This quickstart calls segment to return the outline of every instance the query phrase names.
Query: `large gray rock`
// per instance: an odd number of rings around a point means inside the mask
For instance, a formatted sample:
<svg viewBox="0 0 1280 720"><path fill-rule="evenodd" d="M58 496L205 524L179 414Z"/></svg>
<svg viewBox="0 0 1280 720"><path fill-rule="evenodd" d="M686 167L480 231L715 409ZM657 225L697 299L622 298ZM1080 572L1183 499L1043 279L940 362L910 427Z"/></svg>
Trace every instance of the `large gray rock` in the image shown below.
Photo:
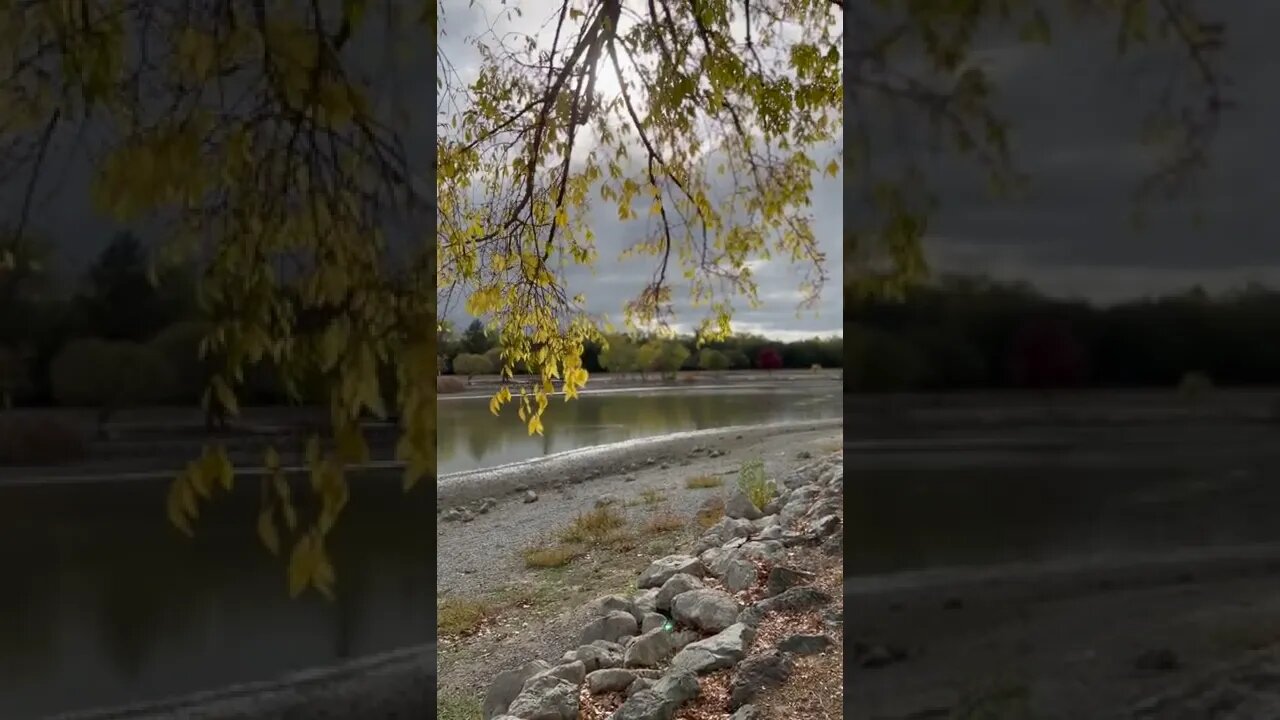
<svg viewBox="0 0 1280 720"><path fill-rule="evenodd" d="M672 633L660 628L645 633L638 637L626 648L623 665L628 668L635 667L656 667L672 655L676 649L673 645Z"/></svg>
<svg viewBox="0 0 1280 720"><path fill-rule="evenodd" d="M717 553L710 551L706 556L707 560L705 564L708 571L717 578L723 578L734 560L743 560L762 563L771 566L785 560L786 556L786 548L782 542L769 540L746 542L732 548L726 545L727 552Z"/></svg>
<svg viewBox="0 0 1280 720"><path fill-rule="evenodd" d="M687 645L672 659L672 667L691 671L698 674L703 674L733 666L744 658L755 637L755 629L741 623L736 623L714 636Z"/></svg>
<svg viewBox="0 0 1280 720"><path fill-rule="evenodd" d="M612 610L607 614L591 621L582 629L578 643L585 645L597 640L604 640L610 642L617 642L624 638L636 635L639 629L637 620L633 614L625 610Z"/></svg>
<svg viewBox="0 0 1280 720"><path fill-rule="evenodd" d="M540 660L534 660L525 663L519 667L499 673L489 687L482 705L483 717L488 720L507 713L509 706L521 692L526 681L534 676L551 668L548 662Z"/></svg>
<svg viewBox="0 0 1280 720"><path fill-rule="evenodd" d="M809 585L793 587L778 595L762 599L742 611L738 617L738 621L755 627L765 617L774 612L805 612L823 607L831 602L832 597Z"/></svg>
<svg viewBox="0 0 1280 720"><path fill-rule="evenodd" d="M737 709L730 718L730 720L765 720L763 713L754 705L747 704Z"/></svg>
<svg viewBox="0 0 1280 720"><path fill-rule="evenodd" d="M700 688L696 676L691 672L674 670L669 674L663 677L648 688L640 690L629 697L612 716L612 720L670 720L681 706L697 697Z"/></svg>
<svg viewBox="0 0 1280 720"><path fill-rule="evenodd" d="M776 645L779 651L793 655L802 656L818 654L830 648L835 642L828 635L796 634L782 640Z"/></svg>
<svg viewBox="0 0 1280 720"><path fill-rule="evenodd" d="M702 563L695 557L687 555L671 555L655 561L640 575L637 584L640 589L660 587L674 575L682 573L691 575L695 577L702 577L705 573Z"/></svg>
<svg viewBox="0 0 1280 720"><path fill-rule="evenodd" d="M733 486L729 491L725 500L724 513L726 517L744 519L749 521L762 517L763 513L739 487Z"/></svg>
<svg viewBox="0 0 1280 720"><path fill-rule="evenodd" d="M550 675L544 675L530 680L509 707L507 713L526 720L579 720L579 685L562 678Z"/></svg>
<svg viewBox="0 0 1280 720"><path fill-rule="evenodd" d="M679 622L709 633L718 633L736 622L739 612L739 606L734 597L723 591L712 589L699 589L689 591L676 596L672 604L672 617Z"/></svg>
<svg viewBox="0 0 1280 720"><path fill-rule="evenodd" d="M615 594L600 597L587 603L583 609L584 616L590 619L604 617L615 611L622 611L631 614L638 623L643 614L632 599Z"/></svg>
<svg viewBox="0 0 1280 720"><path fill-rule="evenodd" d="M794 668L794 663L789 657L775 650L764 654L748 657L736 666L730 688L730 709L736 709L748 703L765 689L779 686L789 678Z"/></svg>
<svg viewBox="0 0 1280 720"><path fill-rule="evenodd" d="M594 695L616 692L624 692L635 680L637 675L630 670L619 668L609 668L595 671L586 676L586 682L589 692Z"/></svg>
<svg viewBox="0 0 1280 720"><path fill-rule="evenodd" d="M584 665L585 670L589 673L599 669L617 667L623 664L624 648L619 644L602 640L597 640L566 653L562 658L562 663L569 663L580 660Z"/></svg>
<svg viewBox="0 0 1280 720"><path fill-rule="evenodd" d="M648 632L657 629L664 628L669 620L665 616L659 613L648 613L644 618L641 624L641 633Z"/></svg>
<svg viewBox="0 0 1280 720"><path fill-rule="evenodd" d="M724 565L722 580L725 587L729 592L738 593L746 590L754 586L758 581L759 570L756 564L747 560L739 558L733 558Z"/></svg>
<svg viewBox="0 0 1280 720"><path fill-rule="evenodd" d="M564 663L539 673L525 682L525 688L541 678L550 677L562 679L572 683L576 686L582 685L587 673L585 663L580 660L576 660Z"/></svg>
<svg viewBox="0 0 1280 720"><path fill-rule="evenodd" d="M640 591L633 596L632 600L642 620L644 615L650 613L658 611L657 600L659 588L649 588Z"/></svg>
<svg viewBox="0 0 1280 720"><path fill-rule="evenodd" d="M781 565L774 565L770 569L766 585L766 596L772 596L780 594L789 589L812 581L815 576L810 572Z"/></svg>
<svg viewBox="0 0 1280 720"><path fill-rule="evenodd" d="M699 554L713 547L718 547L735 538L745 538L749 536L752 530L752 522L743 519L730 517L724 517L704 533L695 547L695 553Z"/></svg>
<svg viewBox="0 0 1280 720"><path fill-rule="evenodd" d="M658 611L670 611L672 601L676 596L689 591L704 588L704 584L697 578L689 574L679 573L669 578L659 589L655 599L655 606Z"/></svg>

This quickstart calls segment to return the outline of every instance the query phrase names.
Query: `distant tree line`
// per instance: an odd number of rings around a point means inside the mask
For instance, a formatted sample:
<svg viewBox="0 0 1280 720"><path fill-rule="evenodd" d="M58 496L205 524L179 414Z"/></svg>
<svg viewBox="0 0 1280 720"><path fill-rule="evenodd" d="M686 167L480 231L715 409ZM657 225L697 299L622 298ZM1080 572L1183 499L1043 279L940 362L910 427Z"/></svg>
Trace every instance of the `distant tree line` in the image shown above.
<svg viewBox="0 0 1280 720"><path fill-rule="evenodd" d="M1280 345L1274 338L1280 323L1280 291L1255 285L1214 296L1199 288L1180 293L1105 306L1048 297L1024 283L999 282L979 277L946 277L911 290L898 299L861 300L845 296L845 337L850 359L844 381L851 391L884 391L1004 388L1128 387L1178 386L1192 376L1220 385L1260 385L1280 383Z"/></svg>
<svg viewBox="0 0 1280 720"><path fill-rule="evenodd" d="M695 337L685 336L670 338L639 334L614 334L599 342L587 342L582 355L584 367L591 373L632 374L641 379L670 378L682 370L726 371L752 369L774 370L779 369L841 368L844 361L844 345L840 337L816 338L792 342L780 342L752 334L735 335L725 340L705 343L700 348ZM479 320L472 320L460 334L448 323L444 324L439 335L442 373L469 376L499 373L504 366L499 339ZM525 369L516 366L515 373L522 374Z"/></svg>

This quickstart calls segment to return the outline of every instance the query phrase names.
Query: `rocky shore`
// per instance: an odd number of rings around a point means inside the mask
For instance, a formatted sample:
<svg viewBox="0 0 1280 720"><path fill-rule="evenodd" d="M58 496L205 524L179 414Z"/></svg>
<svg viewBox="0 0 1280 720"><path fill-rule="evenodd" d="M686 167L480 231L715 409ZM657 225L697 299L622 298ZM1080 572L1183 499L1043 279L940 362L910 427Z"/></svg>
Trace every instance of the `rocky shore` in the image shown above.
<svg viewBox="0 0 1280 720"><path fill-rule="evenodd" d="M797 684L796 675L824 671L839 694L843 625L842 576L843 458L837 451L775 479L776 496L760 508L737 486L726 489L723 518L706 530L686 552L655 559L635 578L635 593L603 595L586 604L575 645L554 660L536 659L506 669L491 680L482 708L484 720L672 720L676 718L722 718L825 717L813 707L789 707L788 687ZM838 715L840 700L824 692L822 699Z"/></svg>

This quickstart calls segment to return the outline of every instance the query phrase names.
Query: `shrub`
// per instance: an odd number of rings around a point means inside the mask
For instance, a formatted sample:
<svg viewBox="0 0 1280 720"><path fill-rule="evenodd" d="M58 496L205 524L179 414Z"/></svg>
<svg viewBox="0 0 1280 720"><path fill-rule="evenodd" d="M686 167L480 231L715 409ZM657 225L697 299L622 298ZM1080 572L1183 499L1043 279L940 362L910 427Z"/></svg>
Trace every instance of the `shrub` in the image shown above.
<svg viewBox="0 0 1280 720"><path fill-rule="evenodd" d="M64 406L96 407L100 410L99 423L105 423L113 412L121 408L162 401L173 392L174 381L171 367L152 349L132 342L111 342L98 339L83 339L70 341L54 358L50 370L51 382L55 399Z"/></svg>
<svg viewBox="0 0 1280 720"><path fill-rule="evenodd" d="M755 459L744 462L739 474L738 486L751 502L758 508L763 508L777 496L777 490L773 482L766 477L763 461Z"/></svg>
<svg viewBox="0 0 1280 720"><path fill-rule="evenodd" d="M698 363L699 367L705 370L714 371L720 371L729 368L729 360L725 354L717 350L709 348L704 348L699 352Z"/></svg>
<svg viewBox="0 0 1280 720"><path fill-rule="evenodd" d="M455 374L466 376L468 379L475 375L485 374L493 372L493 366L485 356L476 354L463 353L456 356L453 361L453 369Z"/></svg>
<svg viewBox="0 0 1280 720"><path fill-rule="evenodd" d="M566 543L575 543L587 545L604 543L615 538L618 531L626 525L626 518L609 506L605 506L578 515L569 526L560 532L558 536L560 541Z"/></svg>
<svg viewBox="0 0 1280 720"><path fill-rule="evenodd" d="M689 478L686 482L687 489L707 489L723 486L723 480L717 476L709 475L701 475Z"/></svg>
<svg viewBox="0 0 1280 720"><path fill-rule="evenodd" d="M199 356L200 341L206 336L205 324L197 322L182 322L167 327L150 340L147 346L170 367L173 379L170 396L164 400L182 403L194 403L202 397L209 379L208 363Z"/></svg>
<svg viewBox="0 0 1280 720"><path fill-rule="evenodd" d="M562 567L568 564L581 555L581 551L573 546L561 544L541 545L528 548L523 552L525 565L529 568L545 569Z"/></svg>

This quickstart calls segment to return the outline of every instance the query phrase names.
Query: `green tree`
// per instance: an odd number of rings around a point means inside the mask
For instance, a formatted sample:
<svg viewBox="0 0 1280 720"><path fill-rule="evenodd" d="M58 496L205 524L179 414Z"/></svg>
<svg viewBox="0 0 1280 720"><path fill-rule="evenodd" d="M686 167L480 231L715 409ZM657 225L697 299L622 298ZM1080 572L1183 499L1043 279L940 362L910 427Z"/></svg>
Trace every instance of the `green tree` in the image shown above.
<svg viewBox="0 0 1280 720"><path fill-rule="evenodd" d="M639 348L629 337L622 335L611 335L606 338L606 345L599 354L599 363L602 368L612 373L621 374L640 370Z"/></svg>
<svg viewBox="0 0 1280 720"><path fill-rule="evenodd" d="M173 378L170 368L161 356L146 346L128 342L97 339L83 339L69 342L56 357L51 366L51 380L55 397L61 405L98 408L98 427L101 435L114 413L120 409L164 400L172 390Z"/></svg>
<svg viewBox="0 0 1280 720"><path fill-rule="evenodd" d="M149 341L148 346L167 363L173 376L172 394L164 400L175 402L193 404L199 401L208 381L212 368L201 356L199 347L207 332L205 323L197 321L184 321L167 327Z"/></svg>
<svg viewBox="0 0 1280 720"><path fill-rule="evenodd" d="M712 371L720 371L729 367L729 359L725 354L717 350L709 348L705 348L700 351L698 358L698 364L700 368Z"/></svg>
<svg viewBox="0 0 1280 720"><path fill-rule="evenodd" d="M456 356L453 360L453 367L455 374L467 377L469 382L473 375L493 373L493 367L489 360L482 354L463 353Z"/></svg>
<svg viewBox="0 0 1280 720"><path fill-rule="evenodd" d="M659 373L669 379L674 378L691 353L684 344L674 340L654 339L646 343L640 348L638 360L644 368Z"/></svg>
<svg viewBox="0 0 1280 720"><path fill-rule="evenodd" d="M460 342L460 346L463 352L474 354L483 354L492 346L483 321L477 319L472 321L465 330Z"/></svg>

